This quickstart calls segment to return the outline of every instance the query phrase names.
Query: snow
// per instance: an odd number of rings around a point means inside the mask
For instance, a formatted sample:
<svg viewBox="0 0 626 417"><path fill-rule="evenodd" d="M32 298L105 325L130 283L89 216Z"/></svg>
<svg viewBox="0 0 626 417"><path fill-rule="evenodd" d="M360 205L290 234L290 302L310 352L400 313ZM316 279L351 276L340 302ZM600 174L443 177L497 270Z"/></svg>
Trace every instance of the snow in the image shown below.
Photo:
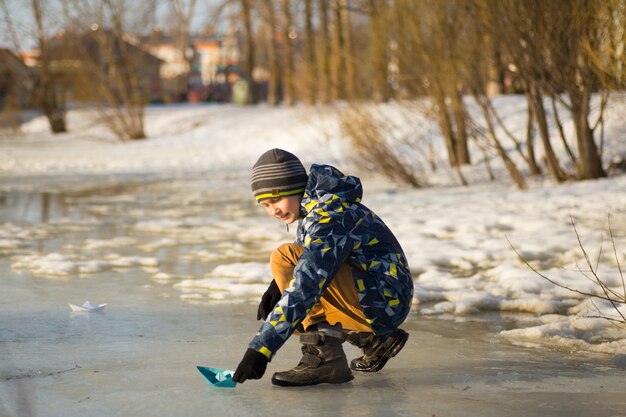
<svg viewBox="0 0 626 417"><path fill-rule="evenodd" d="M529 180L529 191L516 190L498 160L491 161L498 179L489 183L482 163L463 169L471 186L459 187L455 176L443 163L436 173L428 173L431 188L412 190L379 177L353 162L353 156L338 126L336 107L288 108L217 106L148 106L146 113L148 140L122 144L114 142L84 109L69 113L70 134L51 136L42 117L36 118L23 128L23 136L0 141L0 187L15 190L33 188L34 178L81 178L92 175L117 177L130 174L168 178L203 175L212 186L227 177L245 179L256 158L270 147L280 147L299 155L304 163L332 163L363 178L366 203L394 230L408 257L415 284L414 310L423 315L435 317L470 317L487 312L524 313L532 318L517 320L515 328L503 330L500 337L525 345L543 344L615 354L626 350L626 331L598 315L620 319L612 305L605 302L590 303L588 297L557 287L533 272L517 256L512 245L528 263L550 279L583 292L598 293L598 285L589 278L588 268L577 241L572 219L594 266L598 259L598 274L618 295L623 293L622 281L607 231L609 213L621 270L626 264L626 175L615 175L604 179L556 184L546 176ZM253 242L267 254L288 236L280 226L269 230L234 205L229 218L207 216L194 208L205 196L192 194L164 197L166 206L133 209L123 214L135 221L129 228L142 240L120 236L103 239L87 238L81 247L92 254L42 253L19 254L12 258L13 268L40 276L59 277L105 272L120 268L147 268L155 282L172 284L187 302L255 300L265 290L270 273L267 263L244 262ZM194 249L178 255L182 261L219 265L200 278L159 269L158 251L182 245L211 245L211 249ZM25 226L0 223L0 251L14 251L49 237L45 224ZM624 103L610 106L606 127L605 156L607 161L626 156ZM523 97L500 97L495 102L510 130L522 137L526 124ZM427 132L437 152L444 152L433 123L422 118L411 125L395 103L382 106L382 111L394 118L399 133L416 129ZM116 203L133 203L132 193L93 198L92 215L116 214ZM110 249L128 249L135 246L152 257L100 254ZM246 198L246 188L220 194L227 208L229 198ZM572 124L565 120L565 129L571 138Z"/></svg>

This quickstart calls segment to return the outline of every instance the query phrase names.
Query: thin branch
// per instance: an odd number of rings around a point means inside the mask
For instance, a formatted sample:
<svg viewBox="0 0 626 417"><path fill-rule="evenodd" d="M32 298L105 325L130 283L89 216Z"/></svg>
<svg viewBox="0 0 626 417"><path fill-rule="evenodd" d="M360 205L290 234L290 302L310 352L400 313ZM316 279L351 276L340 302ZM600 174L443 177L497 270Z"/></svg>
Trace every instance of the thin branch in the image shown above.
<svg viewBox="0 0 626 417"><path fill-rule="evenodd" d="M573 165L576 166L578 163L575 156L572 151L567 142L562 123L557 109L555 97L553 94L551 97L551 103L553 112L553 116L562 141L564 147Z"/></svg>
<svg viewBox="0 0 626 417"><path fill-rule="evenodd" d="M586 271L583 270L578 263L578 261L576 261L577 270L580 274L593 283L602 287L604 291L610 293L617 298L616 302L622 302L626 301L626 300L623 301L621 300L622 296L610 288L602 281L596 275L593 270L588 272L592 272L593 278L587 275Z"/></svg>
<svg viewBox="0 0 626 417"><path fill-rule="evenodd" d="M619 319L614 318L610 317L603 313L593 300L591 300L591 303L595 308L599 315L597 316L585 316L585 318L592 319L602 319L606 320L614 326L621 330L624 328L624 322Z"/></svg>
<svg viewBox="0 0 626 417"><path fill-rule="evenodd" d="M612 317L610 317L603 313L593 300L590 300L594 307L597 311L599 315L600 316L585 316L588 318L600 318L604 319L608 321L619 329L623 329L624 322L618 319L616 319ZM621 325L616 324L616 323L620 323Z"/></svg>
<svg viewBox="0 0 626 417"><path fill-rule="evenodd" d="M597 128L600 123L603 123L604 119L604 115L609 99L609 95L611 94L607 91L603 91L601 95L601 100L599 113L598 118L594 124L593 128L590 130L595 131L596 127Z"/></svg>
<svg viewBox="0 0 626 417"><path fill-rule="evenodd" d="M603 234L601 234L601 239L600 246L597 259L596 262L596 267L595 265L596 272L599 268L599 264L603 249L603 245L604 239Z"/></svg>
<svg viewBox="0 0 626 417"><path fill-rule="evenodd" d="M525 162L530 166L530 162L528 157L523 153L521 143L517 139L510 131L506 126L502 119L496 110L493 106L492 100L486 100L486 104L491 109L491 113L498 124L502 129L507 137L512 140L515 145L516 150Z"/></svg>
<svg viewBox="0 0 626 417"><path fill-rule="evenodd" d="M611 301L610 298L603 296L600 294L587 292L578 290L557 282L546 276L542 274L533 267L518 251L513 245L508 238L508 236L505 236L509 244L514 251L517 255L520 260L527 266L536 274L554 285L560 288L582 295L595 298L602 299L607 301Z"/></svg>
<svg viewBox="0 0 626 417"><path fill-rule="evenodd" d="M611 219L610 213L609 212L608 219L609 235L610 235L614 252L614 254L618 269L621 279L623 288L624 296L624 300L626 300L626 286L623 273L620 264L615 242L614 237L612 232Z"/></svg>
<svg viewBox="0 0 626 417"><path fill-rule="evenodd" d="M601 128L600 131L600 140L598 153L601 159L603 154L604 146L604 134L605 122L604 115L609 99L609 93L608 89L602 93L601 100L600 113L596 122L592 130L593 132L597 127L599 122Z"/></svg>
<svg viewBox="0 0 626 417"><path fill-rule="evenodd" d="M624 322L626 322L626 318L621 312L615 304L614 300L610 297L605 287L606 287L604 283L599 278L594 270L588 255L581 241L580 236L576 228L572 215L570 213L570 220L574 229L578 242L579 246L592 273L597 280L598 283L601 287L605 295L614 308L621 316Z"/></svg>

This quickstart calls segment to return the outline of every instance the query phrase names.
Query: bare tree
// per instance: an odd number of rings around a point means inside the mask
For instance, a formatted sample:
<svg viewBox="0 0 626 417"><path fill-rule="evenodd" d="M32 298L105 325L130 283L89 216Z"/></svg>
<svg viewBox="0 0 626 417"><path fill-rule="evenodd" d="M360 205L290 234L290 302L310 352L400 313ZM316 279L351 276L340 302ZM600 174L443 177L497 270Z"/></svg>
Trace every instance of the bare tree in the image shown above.
<svg viewBox="0 0 626 417"><path fill-rule="evenodd" d="M485 120L487 125L487 129L493 142L495 148L510 176L517 185L519 189L523 190L527 188L526 182L516 165L510 157L502 145L495 130L493 119L493 109L489 103L489 99L482 95L476 95L475 98L484 115Z"/></svg>
<svg viewBox="0 0 626 417"><path fill-rule="evenodd" d="M241 19L243 27L244 41L244 48L243 73L248 82L247 99L247 103L254 104L258 103L258 96L257 89L253 75L255 64L255 60L256 46L254 40L254 36L252 22L253 3L249 0L240 0L241 15Z"/></svg>
<svg viewBox="0 0 626 417"><path fill-rule="evenodd" d="M546 78L547 70L542 65L542 41L538 39L542 35L541 30L544 26L537 27L537 11L525 2L513 0L505 3L491 0L480 4L485 7L485 24L492 37L498 41L498 46L509 59L523 81L530 111L537 124L538 131L543 147L545 159L548 171L557 182L564 181L567 177L561 166L551 143L547 115L543 101L542 86L547 82Z"/></svg>
<svg viewBox="0 0 626 417"><path fill-rule="evenodd" d="M33 87L32 94L34 103L44 114L48 120L52 133L67 132L66 121L66 92L61 82L53 74L50 63L49 44L49 34L46 30L44 20L44 5L41 0L31 0L30 5L35 26L34 30L39 52L37 75L29 74ZM21 45L8 7L5 0L0 0L4 19L18 57L21 51Z"/></svg>
<svg viewBox="0 0 626 417"><path fill-rule="evenodd" d="M278 104L280 99L280 63L276 39L277 25L276 13L274 7L274 2L271 0L264 0L263 9L266 25L266 47L268 55L269 70L270 74L268 89L268 103L273 106Z"/></svg>
<svg viewBox="0 0 626 417"><path fill-rule="evenodd" d="M393 2L394 11L391 16L401 17L402 28L396 31L395 39L405 41L409 44L398 46L399 78L402 87L417 94L431 97L448 153L448 158L451 166L459 166L470 162L467 144L468 136L468 116L463 99L463 74L462 70L466 44L465 35L467 31L464 10L452 1L431 1L415 2L403 0ZM401 30L407 33L398 35Z"/></svg>
<svg viewBox="0 0 626 417"><path fill-rule="evenodd" d="M576 1L563 8L559 2L512 0L500 2L494 0L487 3L491 9L493 27L497 29L497 35L507 49L526 85L544 147L548 169L557 181L562 181L567 177L561 168L551 148L543 100L545 96L556 98L571 114L575 129L578 158L570 158L576 161L577 176L582 179L604 176L599 149L595 142L594 131L598 124L590 123L591 105L591 95L601 84L592 64L593 60L586 55L586 50L602 50L603 25L600 18L608 3L601 1ZM598 120L602 120L603 107Z"/></svg>
<svg viewBox="0 0 626 417"><path fill-rule="evenodd" d="M605 6L598 10L597 17L597 21L602 23L598 28L597 41L595 45L588 41L583 42L583 46L586 55L590 60L591 67L601 80L603 85L610 89L623 89L626 85L626 1L622 0L607 0L602 3Z"/></svg>
<svg viewBox="0 0 626 417"><path fill-rule="evenodd" d="M144 121L144 110L145 92L149 87L141 77L141 67L145 60L156 59L133 44L134 39L124 28L131 24L131 12L136 12L139 19L145 17L143 11L154 7L153 0L146 0L132 4L139 9L132 9L122 0L95 0L85 1L71 0L64 8L67 19L77 30L72 45L80 52L80 60L84 65L83 74L88 73L92 79L92 86L108 106L100 108L104 121L112 132L121 140L133 140L145 138ZM86 24L91 27L86 30Z"/></svg>
<svg viewBox="0 0 626 417"><path fill-rule="evenodd" d="M357 94L356 88L356 82L355 78L356 74L353 46L352 21L351 18L352 14L350 0L339 0L338 6L343 29L342 33L343 47L342 53L343 57L344 73L345 74L344 81L345 88L344 89L345 98L350 100L356 98Z"/></svg>
<svg viewBox="0 0 626 417"><path fill-rule="evenodd" d="M387 54L389 41L387 28L388 24L388 12L386 3L375 0L369 0L369 20L370 32L371 54L370 62L371 66L371 76L373 91L373 100L380 102L384 102L389 100L390 94L387 71L388 67L388 58Z"/></svg>
<svg viewBox="0 0 626 417"><path fill-rule="evenodd" d="M343 22L343 15L341 11L341 5L339 0L331 0L330 7L330 14L332 17L329 22L331 51L329 56L330 64L330 76L331 98L333 100L345 99L345 67L344 38L344 30L345 22Z"/></svg>
<svg viewBox="0 0 626 417"><path fill-rule="evenodd" d="M315 36L313 24L313 0L305 0L305 32L304 47L306 75L306 88L305 99L308 104L315 104L317 96L316 92L317 88L317 62L315 52Z"/></svg>
<svg viewBox="0 0 626 417"><path fill-rule="evenodd" d="M295 78L294 55L293 41L296 36L291 7L290 0L282 0L283 23L282 27L284 47L283 56L283 68L284 90L284 103L289 106L294 104L295 100Z"/></svg>
<svg viewBox="0 0 626 417"><path fill-rule="evenodd" d="M329 13L328 0L318 0L318 4L319 31L318 58L319 66L319 95L321 103L329 103L332 97L331 88L331 71L330 56L331 52L329 32L329 22L328 15Z"/></svg>
<svg viewBox="0 0 626 417"><path fill-rule="evenodd" d="M39 76L39 86L35 88L35 94L36 100L49 121L52 132L57 133L66 132L65 113L65 106L64 91L59 91L59 85L53 81L51 72L48 45L47 42L47 35L44 29L42 11L40 0L32 0L31 4L36 27L37 37L40 55Z"/></svg>
<svg viewBox="0 0 626 417"><path fill-rule="evenodd" d="M552 60L547 62L554 65L556 71L556 64L561 70L555 73L556 79L568 95L569 102L561 101L571 112L574 124L579 157L577 169L579 178L585 179L602 177L606 175L602 165L602 159L594 135L595 126L591 124L589 120L591 112L591 94L599 86L599 81L585 52L586 45L592 50L601 48L601 31L596 20L600 11L604 7L602 0L589 1L573 0L569 8L560 7L555 3L543 6L549 6L546 14L553 26L547 47L552 47L565 41L566 47L551 51Z"/></svg>

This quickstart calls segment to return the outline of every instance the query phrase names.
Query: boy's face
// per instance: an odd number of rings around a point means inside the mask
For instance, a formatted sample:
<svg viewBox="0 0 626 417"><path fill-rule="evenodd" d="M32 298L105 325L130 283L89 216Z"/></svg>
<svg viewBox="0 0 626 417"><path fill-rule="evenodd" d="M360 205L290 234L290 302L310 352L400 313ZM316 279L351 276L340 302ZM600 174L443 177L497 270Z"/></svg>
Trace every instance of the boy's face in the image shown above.
<svg viewBox="0 0 626 417"><path fill-rule="evenodd" d="M259 202L270 216L274 217L287 224L290 224L298 220L300 213L300 206L302 198L301 194L297 195L267 199Z"/></svg>

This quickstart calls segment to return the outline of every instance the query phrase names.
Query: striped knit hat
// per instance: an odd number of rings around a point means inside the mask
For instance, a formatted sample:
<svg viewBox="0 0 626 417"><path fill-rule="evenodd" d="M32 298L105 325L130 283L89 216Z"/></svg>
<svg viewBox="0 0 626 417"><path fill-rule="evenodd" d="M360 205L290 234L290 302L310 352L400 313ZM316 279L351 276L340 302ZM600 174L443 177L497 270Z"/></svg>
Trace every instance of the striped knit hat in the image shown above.
<svg viewBox="0 0 626 417"><path fill-rule="evenodd" d="M257 202L267 199L293 195L304 193L308 177L305 168L296 156L286 151L275 148L264 153L253 166L251 178L251 189Z"/></svg>

